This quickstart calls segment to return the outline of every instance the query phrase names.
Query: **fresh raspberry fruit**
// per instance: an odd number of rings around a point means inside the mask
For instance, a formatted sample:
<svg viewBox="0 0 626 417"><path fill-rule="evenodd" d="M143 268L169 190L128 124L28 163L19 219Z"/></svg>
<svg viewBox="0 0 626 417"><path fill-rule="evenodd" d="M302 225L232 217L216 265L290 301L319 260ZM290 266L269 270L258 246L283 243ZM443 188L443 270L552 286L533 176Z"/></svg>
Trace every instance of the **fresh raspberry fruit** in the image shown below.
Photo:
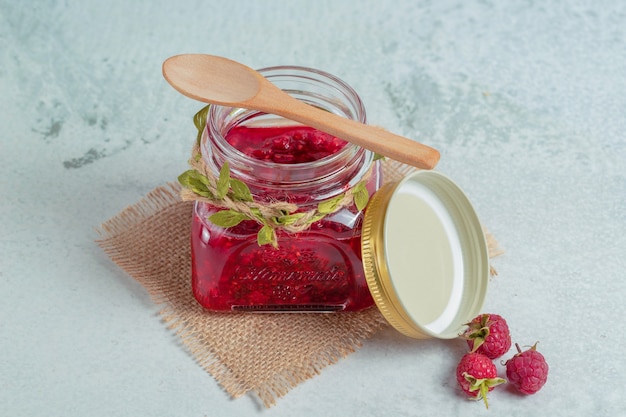
<svg viewBox="0 0 626 417"><path fill-rule="evenodd" d="M505 383L505 380L497 376L497 369L493 362L485 355L478 353L469 353L464 355L457 367L456 374L457 381L463 391L470 396L478 400L482 399L488 409L487 393L493 390L495 386Z"/></svg>
<svg viewBox="0 0 626 417"><path fill-rule="evenodd" d="M522 352L518 344L515 344L518 352L514 357L510 359L505 363L506 367L506 374L511 383L521 392L525 394L533 394L540 390L547 381L548 371L549 367L543 355L536 350L536 344L526 351Z"/></svg>
<svg viewBox="0 0 626 417"><path fill-rule="evenodd" d="M496 359L507 353L511 346L511 339L509 329L506 320L497 314L481 314L475 318L469 323L467 323L468 329L464 332L463 336L467 341L468 345L472 352L482 353L491 359Z"/></svg>

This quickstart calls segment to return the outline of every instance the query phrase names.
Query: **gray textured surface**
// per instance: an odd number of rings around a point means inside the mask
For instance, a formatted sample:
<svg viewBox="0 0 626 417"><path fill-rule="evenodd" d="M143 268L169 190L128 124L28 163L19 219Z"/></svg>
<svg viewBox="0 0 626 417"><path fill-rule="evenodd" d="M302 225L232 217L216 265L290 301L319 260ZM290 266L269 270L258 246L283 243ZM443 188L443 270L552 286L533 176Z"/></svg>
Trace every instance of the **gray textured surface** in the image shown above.
<svg viewBox="0 0 626 417"><path fill-rule="evenodd" d="M72 1L22 2L0 0L0 389L0 416L98 416L359 415L364 416L481 415L626 416L624 350L626 213L626 3L611 1L411 1L196 1ZM253 396L232 400L187 355L159 321L156 308L141 288L113 265L94 243L95 227L160 184L174 179L184 168L195 133L190 118L199 106L170 89L161 76L160 65L167 56L185 52L203 52L227 56L255 67L284 64L312 66L334 73L353 85L365 101L370 122L429 143L443 151L439 170L455 179L469 195L485 223L507 252L494 262L501 275L493 279L485 309L507 317L515 342L539 345L552 367L548 384L534 397L522 398L504 389L491 395L491 410L462 399L452 375L463 348L462 342L412 341L390 331L382 332L357 352L291 392L272 409L264 411Z"/></svg>

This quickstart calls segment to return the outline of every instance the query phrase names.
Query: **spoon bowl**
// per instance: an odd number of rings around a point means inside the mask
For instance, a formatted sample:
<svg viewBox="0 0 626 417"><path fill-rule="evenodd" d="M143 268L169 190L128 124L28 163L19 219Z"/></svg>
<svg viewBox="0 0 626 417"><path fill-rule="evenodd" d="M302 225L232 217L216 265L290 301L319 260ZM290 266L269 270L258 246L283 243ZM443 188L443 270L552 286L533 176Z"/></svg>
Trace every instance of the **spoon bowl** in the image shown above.
<svg viewBox="0 0 626 417"><path fill-rule="evenodd" d="M185 54L171 57L163 63L163 76L177 91L186 96L199 101L224 106L243 108L278 115L309 126L340 138L382 155L422 169L431 169L435 167L440 156L438 151L428 146L377 127L367 125L315 108L292 97L266 79L255 70L235 61L222 57L203 54Z"/></svg>
<svg viewBox="0 0 626 417"><path fill-rule="evenodd" d="M215 56L203 55L199 54L186 54L172 57L165 61L163 65L163 74L166 80L181 94L199 101L225 106L237 106L254 98L261 89L262 75L248 67L226 58Z"/></svg>

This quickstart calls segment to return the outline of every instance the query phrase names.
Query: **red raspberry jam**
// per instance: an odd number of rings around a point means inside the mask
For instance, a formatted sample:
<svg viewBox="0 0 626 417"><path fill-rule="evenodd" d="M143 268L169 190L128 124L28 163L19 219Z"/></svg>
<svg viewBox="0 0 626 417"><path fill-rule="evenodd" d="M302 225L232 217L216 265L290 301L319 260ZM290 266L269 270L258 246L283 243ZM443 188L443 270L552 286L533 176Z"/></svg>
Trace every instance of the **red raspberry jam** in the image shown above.
<svg viewBox="0 0 626 417"><path fill-rule="evenodd" d="M277 231L278 247L257 244L257 233L261 226L255 221L244 221L234 227L224 229L205 220L218 209L206 203L197 203L192 224L192 285L194 294L199 303L210 310L273 311L350 311L361 310L374 304L365 279L361 259L361 227L362 215L354 206L345 208L314 223L304 232L291 234L281 230ZM311 128L298 126L264 127L238 127L230 130L224 138L235 148L256 159L288 164L314 161L336 153L346 145L344 141ZM371 195L376 190L378 174L371 176L367 186ZM307 200L301 196L292 195L292 201ZM264 197L271 197L272 190L263 190Z"/></svg>
<svg viewBox="0 0 626 417"><path fill-rule="evenodd" d="M194 268L192 279L195 297L204 306L213 310L292 310L323 311L358 310L374 305L366 283L360 257L360 235L356 236L344 226L332 221L321 221L314 224L311 230L296 234L278 233L278 249L269 245L257 246L256 236L259 226L253 221L242 222L227 234L217 232L196 213L192 226L192 260Z"/></svg>
<svg viewBox="0 0 626 417"><path fill-rule="evenodd" d="M310 127L299 126L256 127L238 126L230 130L226 136L226 141L235 148L256 159L279 163L290 164L309 162L318 160L335 153L345 146L345 141Z"/></svg>

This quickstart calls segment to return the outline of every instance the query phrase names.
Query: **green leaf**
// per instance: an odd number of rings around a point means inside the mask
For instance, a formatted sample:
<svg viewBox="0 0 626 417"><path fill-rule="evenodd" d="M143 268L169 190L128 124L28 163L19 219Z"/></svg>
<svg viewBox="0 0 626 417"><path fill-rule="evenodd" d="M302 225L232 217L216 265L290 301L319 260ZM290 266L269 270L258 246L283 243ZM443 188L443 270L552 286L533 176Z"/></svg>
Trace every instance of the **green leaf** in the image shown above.
<svg viewBox="0 0 626 417"><path fill-rule="evenodd" d="M208 188L204 182L197 178L192 177L187 179L187 182L190 188L197 188L199 189L208 191Z"/></svg>
<svg viewBox="0 0 626 417"><path fill-rule="evenodd" d="M243 182L239 180L231 178L230 181L230 186L233 192L234 199L241 201L245 201L249 202L253 201L253 197L247 185Z"/></svg>
<svg viewBox="0 0 626 417"><path fill-rule="evenodd" d="M197 171L193 170L189 170L179 175L178 180L182 186L191 190L195 193L201 196L213 199L214 197L208 187L209 181L208 179Z"/></svg>
<svg viewBox="0 0 626 417"><path fill-rule="evenodd" d="M366 189L366 182L364 181L360 181L362 182L357 183L352 189L353 192L358 192L364 189Z"/></svg>
<svg viewBox="0 0 626 417"><path fill-rule="evenodd" d="M188 170L179 175L177 179L178 179L178 181L183 187L188 188L189 188L189 179L193 170Z"/></svg>
<svg viewBox="0 0 626 417"><path fill-rule="evenodd" d="M279 224L287 226L291 225L295 223L303 217L305 216L305 213L293 213L295 214L286 215L279 217L275 218L276 223Z"/></svg>
<svg viewBox="0 0 626 417"><path fill-rule="evenodd" d="M262 223L265 223L265 219L260 209L256 208L251 208L250 210L255 217Z"/></svg>
<svg viewBox="0 0 626 417"><path fill-rule="evenodd" d="M213 199L215 198L213 194L210 191L198 188L192 187L191 190L192 191L196 194L200 196L205 197L209 199Z"/></svg>
<svg viewBox="0 0 626 417"><path fill-rule="evenodd" d="M230 171L228 162L225 162L220 171L219 178L217 184L217 193L216 198L223 199L227 195L230 185Z"/></svg>
<svg viewBox="0 0 626 417"><path fill-rule="evenodd" d="M212 223L218 226L227 228L236 226L242 221L247 219L247 216L245 214L232 210L222 210L212 215L208 218Z"/></svg>
<svg viewBox="0 0 626 417"><path fill-rule="evenodd" d="M380 154L376 153L375 152L373 161L377 161L385 158L386 157Z"/></svg>
<svg viewBox="0 0 626 417"><path fill-rule="evenodd" d="M197 144L200 145L202 134L206 125L207 116L209 111L210 105L204 107L194 115L193 121L198 131L197 138Z"/></svg>
<svg viewBox="0 0 626 417"><path fill-rule="evenodd" d="M344 194L341 195L325 201L319 203L318 206L317 211L322 214L328 214L332 213L336 211L340 203L344 199Z"/></svg>
<svg viewBox="0 0 626 417"><path fill-rule="evenodd" d="M275 247L279 246L277 245L277 239L275 231L271 226L265 225L259 231L257 235L257 242L259 246L270 244Z"/></svg>
<svg viewBox="0 0 626 417"><path fill-rule="evenodd" d="M361 181L353 187L352 191L353 195L354 202L358 210L361 211L366 207L369 200L369 193L367 189L365 181Z"/></svg>
<svg viewBox="0 0 626 417"><path fill-rule="evenodd" d="M191 169L186 171L180 175L179 175L178 179L179 183L184 186L188 186L191 181L196 181L208 186L209 182L208 178L203 175L196 170Z"/></svg>
<svg viewBox="0 0 626 417"><path fill-rule="evenodd" d="M202 182L197 179L191 177L188 181L189 185L188 188L192 190L195 193L204 196L208 197L213 198L213 195L206 185Z"/></svg>
<svg viewBox="0 0 626 417"><path fill-rule="evenodd" d="M367 189L365 188L361 188L363 189L360 189L355 192L353 191L354 202L356 206L357 210L362 211L367 206L369 199L369 193Z"/></svg>
<svg viewBox="0 0 626 417"><path fill-rule="evenodd" d="M326 214L323 214L319 213L315 215L310 219L309 219L307 223L310 225L318 221L324 219L322 218L326 217Z"/></svg>

